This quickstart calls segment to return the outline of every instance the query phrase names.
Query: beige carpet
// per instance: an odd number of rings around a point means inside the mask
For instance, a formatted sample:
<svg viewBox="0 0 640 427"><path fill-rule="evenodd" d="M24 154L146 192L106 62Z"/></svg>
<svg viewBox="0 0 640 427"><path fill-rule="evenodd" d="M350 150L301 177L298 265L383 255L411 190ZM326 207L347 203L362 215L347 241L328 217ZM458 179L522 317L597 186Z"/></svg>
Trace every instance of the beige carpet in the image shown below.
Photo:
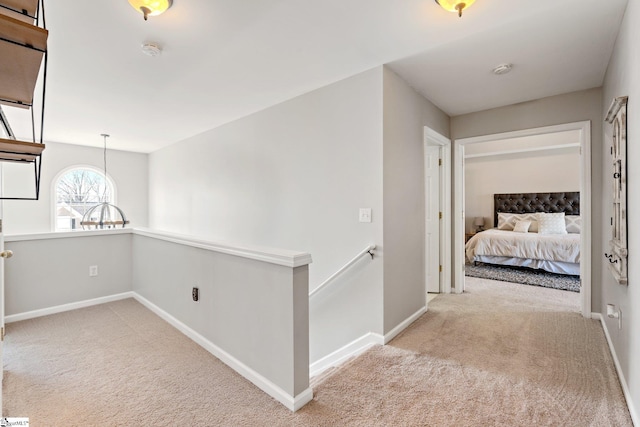
<svg viewBox="0 0 640 427"><path fill-rule="evenodd" d="M597 321L583 319L577 312L577 294L568 292L468 278L466 294L437 296L430 304L429 311L388 346L374 348L316 381L314 401L294 415L135 301L126 300L8 325L5 346L4 387L4 416L29 416L32 426L144 426L167 425L206 426L632 426L601 327Z"/></svg>

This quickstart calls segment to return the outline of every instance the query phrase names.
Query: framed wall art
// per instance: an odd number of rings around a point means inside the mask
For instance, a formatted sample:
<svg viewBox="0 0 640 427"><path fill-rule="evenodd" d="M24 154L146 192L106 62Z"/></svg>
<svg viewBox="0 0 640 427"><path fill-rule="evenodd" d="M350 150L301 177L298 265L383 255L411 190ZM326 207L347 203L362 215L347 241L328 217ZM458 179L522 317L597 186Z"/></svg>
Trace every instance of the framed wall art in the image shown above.
<svg viewBox="0 0 640 427"><path fill-rule="evenodd" d="M614 98L605 120L612 126L611 142L612 172L611 180L613 189L612 198L611 234L609 244L609 250L605 255L609 269L618 283L627 285L628 281L627 273L628 269L627 260L628 256L627 239L627 177L626 156L627 132L626 121L626 109L628 96Z"/></svg>

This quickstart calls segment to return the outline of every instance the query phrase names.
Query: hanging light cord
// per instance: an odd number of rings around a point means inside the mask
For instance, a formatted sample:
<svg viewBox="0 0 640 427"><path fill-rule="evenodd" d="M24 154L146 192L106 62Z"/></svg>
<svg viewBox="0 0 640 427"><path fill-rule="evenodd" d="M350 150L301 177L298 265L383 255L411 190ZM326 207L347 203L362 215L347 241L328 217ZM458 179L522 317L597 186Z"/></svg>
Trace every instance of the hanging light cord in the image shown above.
<svg viewBox="0 0 640 427"><path fill-rule="evenodd" d="M107 134L101 134L102 137L103 135L104 143L103 153L104 173L104 185L105 185L103 193L103 202L106 203L107 201L106 196L108 183L107 176L107 150L106 143L107 137L111 136Z"/></svg>

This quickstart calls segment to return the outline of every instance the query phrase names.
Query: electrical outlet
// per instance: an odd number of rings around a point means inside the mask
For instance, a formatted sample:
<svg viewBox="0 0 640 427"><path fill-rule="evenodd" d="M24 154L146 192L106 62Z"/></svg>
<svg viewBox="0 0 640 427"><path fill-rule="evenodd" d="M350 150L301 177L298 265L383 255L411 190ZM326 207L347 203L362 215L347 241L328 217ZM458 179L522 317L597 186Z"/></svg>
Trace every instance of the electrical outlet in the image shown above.
<svg viewBox="0 0 640 427"><path fill-rule="evenodd" d="M193 287L192 290L192 298L194 302L200 301L199 300L199 288L197 287Z"/></svg>
<svg viewBox="0 0 640 427"><path fill-rule="evenodd" d="M89 276L92 277L98 276L98 266L96 265L92 265L94 266L89 266Z"/></svg>

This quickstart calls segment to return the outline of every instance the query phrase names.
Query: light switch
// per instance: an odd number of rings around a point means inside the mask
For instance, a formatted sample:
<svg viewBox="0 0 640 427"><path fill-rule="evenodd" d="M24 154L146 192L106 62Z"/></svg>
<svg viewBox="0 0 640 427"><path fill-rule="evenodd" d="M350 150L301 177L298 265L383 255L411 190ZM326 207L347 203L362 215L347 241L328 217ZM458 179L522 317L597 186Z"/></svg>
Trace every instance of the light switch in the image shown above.
<svg viewBox="0 0 640 427"><path fill-rule="evenodd" d="M359 211L359 222L370 223L372 222L372 219L371 208L360 208Z"/></svg>

